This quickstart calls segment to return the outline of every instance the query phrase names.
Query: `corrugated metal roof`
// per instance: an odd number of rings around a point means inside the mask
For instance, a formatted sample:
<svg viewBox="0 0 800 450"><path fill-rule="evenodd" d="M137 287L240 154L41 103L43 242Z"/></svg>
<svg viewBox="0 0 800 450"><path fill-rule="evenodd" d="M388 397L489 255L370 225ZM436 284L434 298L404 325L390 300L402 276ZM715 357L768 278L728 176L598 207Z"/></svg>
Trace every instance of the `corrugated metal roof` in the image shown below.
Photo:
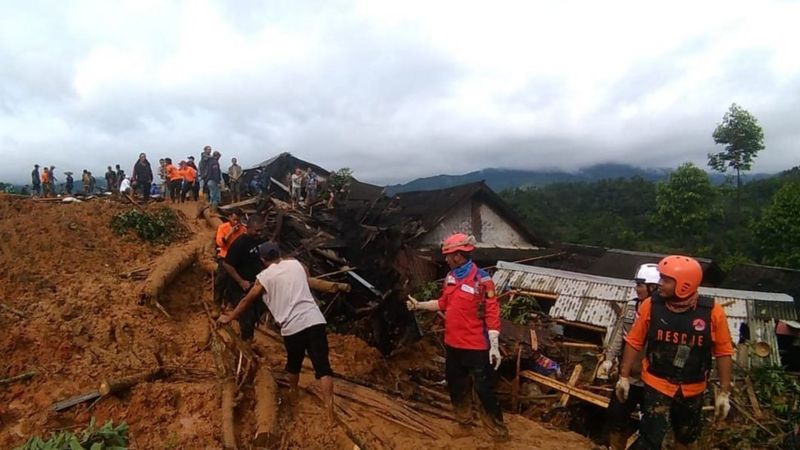
<svg viewBox="0 0 800 450"><path fill-rule="evenodd" d="M635 296L634 282L630 280L596 276L554 269L524 265L499 261L493 279L500 290L517 289L554 294L558 296L550 312L553 317L605 327L613 326L617 318L613 303L624 306L625 302ZM774 318L793 320L797 318L792 297L786 294L701 287L699 291L703 295L711 296L724 307L734 342L738 341L740 324L744 322Z"/></svg>

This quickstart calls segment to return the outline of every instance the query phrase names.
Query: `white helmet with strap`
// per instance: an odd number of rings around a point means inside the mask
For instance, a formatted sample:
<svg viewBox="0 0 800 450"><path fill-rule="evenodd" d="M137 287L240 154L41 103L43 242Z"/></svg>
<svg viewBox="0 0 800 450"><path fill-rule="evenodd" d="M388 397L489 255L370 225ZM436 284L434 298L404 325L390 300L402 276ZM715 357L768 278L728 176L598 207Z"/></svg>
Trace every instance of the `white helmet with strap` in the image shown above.
<svg viewBox="0 0 800 450"><path fill-rule="evenodd" d="M634 278L638 282L643 282L646 284L658 284L660 280L660 275L657 264L642 264L638 269Z"/></svg>

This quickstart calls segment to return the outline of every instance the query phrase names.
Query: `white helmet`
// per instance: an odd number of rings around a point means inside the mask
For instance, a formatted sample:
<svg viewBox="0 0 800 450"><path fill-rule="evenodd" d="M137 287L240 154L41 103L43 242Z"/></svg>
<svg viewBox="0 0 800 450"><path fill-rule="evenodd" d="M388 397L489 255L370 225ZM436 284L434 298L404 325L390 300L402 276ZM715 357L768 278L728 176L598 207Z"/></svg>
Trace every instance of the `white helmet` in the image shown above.
<svg viewBox="0 0 800 450"><path fill-rule="evenodd" d="M642 264L638 269L634 278L636 281L641 282L643 281L646 284L658 284L660 280L660 275L657 264Z"/></svg>

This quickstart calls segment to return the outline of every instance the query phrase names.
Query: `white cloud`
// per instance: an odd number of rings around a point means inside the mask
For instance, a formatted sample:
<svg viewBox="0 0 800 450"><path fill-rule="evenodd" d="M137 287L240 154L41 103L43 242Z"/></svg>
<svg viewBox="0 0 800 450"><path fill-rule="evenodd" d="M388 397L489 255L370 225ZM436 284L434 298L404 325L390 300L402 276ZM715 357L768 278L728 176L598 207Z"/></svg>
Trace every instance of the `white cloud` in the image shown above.
<svg viewBox="0 0 800 450"><path fill-rule="evenodd" d="M32 163L55 164L65 170L132 164L138 152L182 158L209 143L248 165L285 150L332 168L350 165L361 178L376 182L393 182L444 172L452 173L500 165L524 168L577 166L609 161L671 166L688 159L701 164L714 145L709 135L731 102L741 103L758 117L765 130L767 148L757 160L756 170L779 170L795 164L800 78L800 29L793 22L800 14L798 2L587 2L338 1L280 2L192 0L174 1L72 1L0 5L0 150L6 163L0 167L0 179L23 180Z"/></svg>

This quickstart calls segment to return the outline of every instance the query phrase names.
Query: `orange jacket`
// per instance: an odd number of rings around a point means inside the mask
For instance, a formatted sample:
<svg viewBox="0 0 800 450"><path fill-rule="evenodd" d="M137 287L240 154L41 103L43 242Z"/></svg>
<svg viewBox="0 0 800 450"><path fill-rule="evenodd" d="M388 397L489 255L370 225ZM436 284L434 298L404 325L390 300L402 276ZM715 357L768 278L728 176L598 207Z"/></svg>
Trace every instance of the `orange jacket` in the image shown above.
<svg viewBox="0 0 800 450"><path fill-rule="evenodd" d="M714 357L729 356L734 354L734 350L731 336L723 307L716 302L711 312L711 323L712 351ZM706 381L677 385L648 372L649 362L646 356L642 362L642 373L641 378L644 383L665 395L673 398L680 388L684 397L691 397L702 394L706 387ZM642 350L646 343L650 322L652 307L651 299L647 298L641 304L638 311L638 317L625 339L628 344L638 351Z"/></svg>
<svg viewBox="0 0 800 450"><path fill-rule="evenodd" d="M165 172L167 176L167 178L171 181L181 180L182 176L179 171L174 165L170 164L165 167Z"/></svg>
<svg viewBox="0 0 800 450"><path fill-rule="evenodd" d="M196 180L197 174L196 170L189 166L183 168L178 170L179 175L187 182L192 183Z"/></svg>
<svg viewBox="0 0 800 450"><path fill-rule="evenodd" d="M41 174L40 179L41 177L41 182L44 184L49 182L49 172L45 171L44 170Z"/></svg>
<svg viewBox="0 0 800 450"><path fill-rule="evenodd" d="M247 230L245 225L240 224L237 230L233 232L227 240L224 239L227 234L231 231L233 225L229 222L226 222L218 227L215 240L219 250L219 257L225 258L231 245L240 235L244 234Z"/></svg>

